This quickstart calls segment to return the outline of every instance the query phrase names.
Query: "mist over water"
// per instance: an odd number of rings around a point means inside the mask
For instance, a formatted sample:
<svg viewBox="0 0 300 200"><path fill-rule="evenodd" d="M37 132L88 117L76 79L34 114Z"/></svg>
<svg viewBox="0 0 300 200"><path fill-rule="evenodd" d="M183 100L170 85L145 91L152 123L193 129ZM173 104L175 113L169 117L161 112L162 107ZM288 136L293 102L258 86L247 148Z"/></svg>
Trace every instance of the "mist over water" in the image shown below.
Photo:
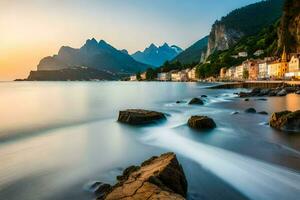
<svg viewBox="0 0 300 200"><path fill-rule="evenodd" d="M268 98L268 102L251 100L246 102L233 96L234 90L206 90L207 84L185 83L158 83L154 82L140 83L116 82L24 82L16 83L9 82L0 84L0 116L1 120L0 131L0 199L93 199L93 195L87 191L86 184L96 180L111 183L115 183L115 177L127 166L140 163L149 157L169 151L174 151L182 164L189 183L188 199L297 199L300 192L300 138L297 134L289 135L274 130L265 124L270 116L247 114L242 111L249 107L268 112L299 109L300 97L292 94L285 97ZM142 108L160 111L167 114L167 121L144 127L134 127L116 123L118 111L126 108ZM208 115L217 122L217 128L212 131L200 133L189 129L186 125L188 118L194 114ZM186 103L192 98L206 94L205 106L190 106ZM240 111L239 115L231 115L235 111ZM179 99L185 103L176 104Z"/></svg>

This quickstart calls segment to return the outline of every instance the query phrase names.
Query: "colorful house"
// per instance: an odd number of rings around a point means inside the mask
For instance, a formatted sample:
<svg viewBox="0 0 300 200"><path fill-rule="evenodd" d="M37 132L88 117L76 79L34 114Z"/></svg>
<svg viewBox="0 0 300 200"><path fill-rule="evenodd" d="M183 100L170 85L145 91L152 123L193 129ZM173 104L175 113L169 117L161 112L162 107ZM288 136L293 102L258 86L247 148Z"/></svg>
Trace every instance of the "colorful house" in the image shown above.
<svg viewBox="0 0 300 200"><path fill-rule="evenodd" d="M197 80L196 75L196 67L193 68L189 70L188 69L188 73L187 76L188 74L188 79L192 81L193 81Z"/></svg>
<svg viewBox="0 0 300 200"><path fill-rule="evenodd" d="M171 81L171 73L169 72L164 72L162 73L158 73L157 78L158 81Z"/></svg>
<svg viewBox="0 0 300 200"><path fill-rule="evenodd" d="M279 72L278 73L278 77L280 78L284 78L285 75L288 71L288 66L287 55L285 50L285 46L284 48L281 59L280 64Z"/></svg>
<svg viewBox="0 0 300 200"><path fill-rule="evenodd" d="M284 75L288 78L296 78L300 79L300 54L294 54L296 55L292 55L291 59L288 65L288 73L287 73Z"/></svg>

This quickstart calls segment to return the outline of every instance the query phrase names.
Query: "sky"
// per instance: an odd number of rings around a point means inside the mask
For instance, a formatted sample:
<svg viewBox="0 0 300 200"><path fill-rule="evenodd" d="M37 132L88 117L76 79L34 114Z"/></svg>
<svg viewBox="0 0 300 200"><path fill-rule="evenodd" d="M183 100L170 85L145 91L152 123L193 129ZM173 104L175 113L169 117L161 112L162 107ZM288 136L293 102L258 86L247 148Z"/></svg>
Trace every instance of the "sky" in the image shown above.
<svg viewBox="0 0 300 200"><path fill-rule="evenodd" d="M209 34L211 26L215 21L235 9L261 0L0 0L0 80L13 80L17 78L26 78L31 70L35 70L38 63L41 58L56 54L61 46L69 46L78 48L84 44L87 39L91 38L102 39L119 49L126 49L131 53L143 49L152 43L160 45L165 42L177 45L184 49L203 37Z"/></svg>

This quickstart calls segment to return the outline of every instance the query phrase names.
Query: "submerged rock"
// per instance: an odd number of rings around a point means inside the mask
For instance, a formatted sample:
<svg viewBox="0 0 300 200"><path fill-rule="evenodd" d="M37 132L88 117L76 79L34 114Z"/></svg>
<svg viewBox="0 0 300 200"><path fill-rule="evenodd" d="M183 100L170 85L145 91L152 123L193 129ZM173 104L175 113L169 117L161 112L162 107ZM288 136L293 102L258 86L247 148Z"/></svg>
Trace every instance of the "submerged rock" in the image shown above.
<svg viewBox="0 0 300 200"><path fill-rule="evenodd" d="M253 108L249 108L244 111L247 113L256 113L256 110Z"/></svg>
<svg viewBox="0 0 300 200"><path fill-rule="evenodd" d="M249 98L245 98L247 99L244 99L244 101L249 101Z"/></svg>
<svg viewBox="0 0 300 200"><path fill-rule="evenodd" d="M269 114L265 111L261 111L257 113L263 115L267 115Z"/></svg>
<svg viewBox="0 0 300 200"><path fill-rule="evenodd" d="M125 199L131 200L138 199L159 199L182 200L186 198L187 192L187 181L183 170L176 157L175 153L167 153L157 157L153 157L145 162L140 166L131 168L130 170L125 170L121 178L119 178L119 182L110 189L110 190L102 199L108 200Z"/></svg>
<svg viewBox="0 0 300 200"><path fill-rule="evenodd" d="M270 119L270 126L272 127L283 131L294 132L300 133L300 110L294 112L288 111L277 112L273 113Z"/></svg>
<svg viewBox="0 0 300 200"><path fill-rule="evenodd" d="M159 112L146 110L138 109L127 109L129 110L120 111L119 114L118 121L120 122L129 124L134 125L145 124L149 123L153 123L154 121L166 119L165 115L163 113Z"/></svg>
<svg viewBox="0 0 300 200"><path fill-rule="evenodd" d="M235 111L231 113L231 115L235 115L240 113L237 111Z"/></svg>
<svg viewBox="0 0 300 200"><path fill-rule="evenodd" d="M199 98L194 98L188 103L191 105L203 105L204 104L203 100L202 100Z"/></svg>
<svg viewBox="0 0 300 200"><path fill-rule="evenodd" d="M296 94L300 95L300 90L299 90L295 92Z"/></svg>
<svg viewBox="0 0 300 200"><path fill-rule="evenodd" d="M188 124L191 128L198 129L212 129L216 127L216 124L213 119L210 118L206 116L193 116L188 120Z"/></svg>
<svg viewBox="0 0 300 200"><path fill-rule="evenodd" d="M202 98L207 98L207 95L201 95Z"/></svg>

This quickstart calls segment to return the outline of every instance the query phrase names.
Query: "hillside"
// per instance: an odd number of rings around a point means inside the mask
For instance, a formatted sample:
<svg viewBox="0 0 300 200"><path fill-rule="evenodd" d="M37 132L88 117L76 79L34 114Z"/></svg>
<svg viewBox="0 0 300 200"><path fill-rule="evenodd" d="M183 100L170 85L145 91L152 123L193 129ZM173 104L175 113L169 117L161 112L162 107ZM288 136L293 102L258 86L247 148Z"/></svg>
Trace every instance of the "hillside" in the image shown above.
<svg viewBox="0 0 300 200"><path fill-rule="evenodd" d="M231 12L226 16L221 18L221 20L215 22L211 30L209 37L208 46L206 54L206 57L210 56L214 51L221 51L226 50L238 43L240 39L246 36L254 35L258 33L261 29L272 24L281 16L282 12L283 0L266 0L237 9Z"/></svg>
<svg viewBox="0 0 300 200"><path fill-rule="evenodd" d="M157 67L161 66L164 62L171 60L180 53L182 52L182 49L179 47L175 45L170 46L166 43L161 46L157 47L156 45L152 44L143 51L144 52L139 51L131 55L136 61L150 65Z"/></svg>
<svg viewBox="0 0 300 200"><path fill-rule="evenodd" d="M93 68L97 70L106 71L120 75L125 74L129 74L144 70L148 68L149 66L145 64L135 61L131 56L127 54L124 50L120 51L116 49L104 41L102 40L98 42L94 39L90 39L92 40L87 40L85 44L79 49L64 46L60 48L60 49L57 55L46 57L41 60L37 67L38 71L43 70L57 70L69 68L78 67L85 66L83 67Z"/></svg>
<svg viewBox="0 0 300 200"><path fill-rule="evenodd" d="M205 36L205 37L201 39L186 49L174 58L172 61L173 62L179 61L180 63L184 64L199 63L203 54L206 50L208 41L208 36Z"/></svg>

